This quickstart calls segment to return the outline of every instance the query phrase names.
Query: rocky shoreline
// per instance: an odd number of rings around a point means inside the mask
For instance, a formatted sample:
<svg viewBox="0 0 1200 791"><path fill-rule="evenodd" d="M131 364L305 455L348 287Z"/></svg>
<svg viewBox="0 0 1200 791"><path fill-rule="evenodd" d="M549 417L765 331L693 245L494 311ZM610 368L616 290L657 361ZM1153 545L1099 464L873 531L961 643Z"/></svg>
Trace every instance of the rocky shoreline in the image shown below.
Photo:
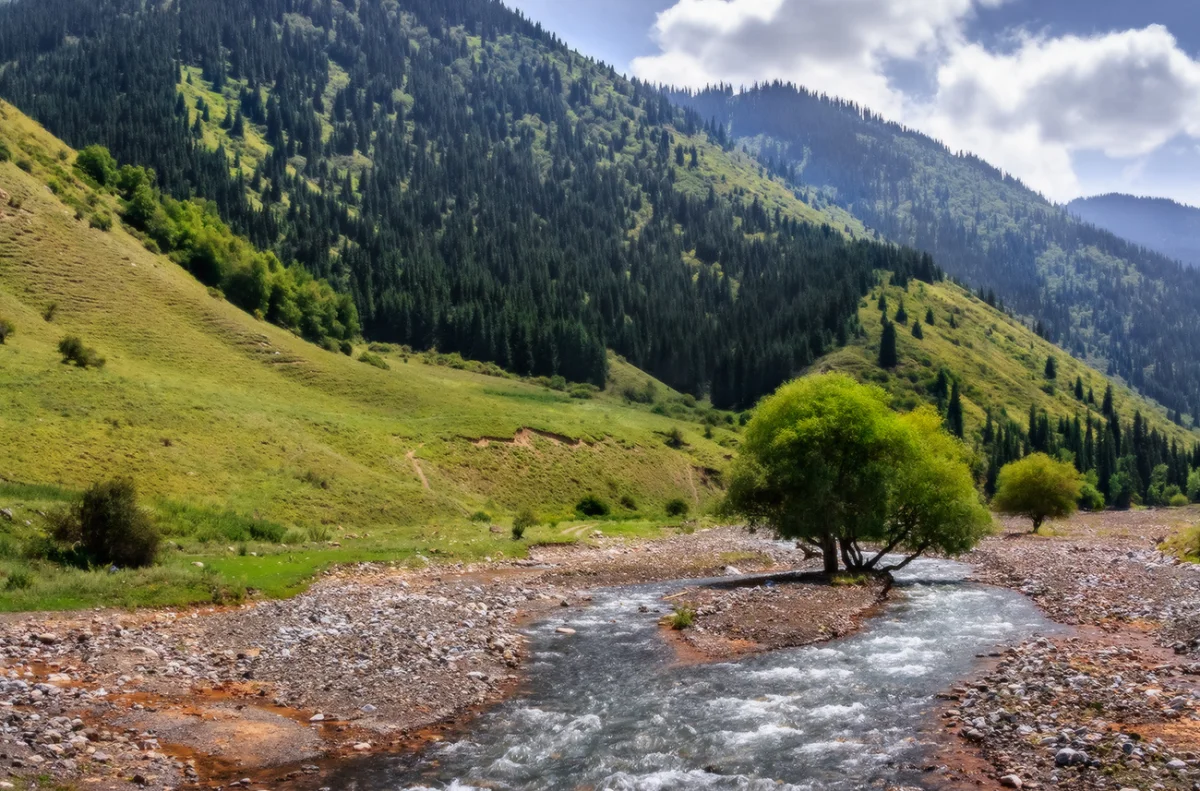
<svg viewBox="0 0 1200 791"><path fill-rule="evenodd" d="M802 553L738 529L724 528L633 544L603 538L588 546L534 548L528 560L473 566L443 566L414 571L367 565L333 571L297 598L225 609L23 614L0 619L0 790L34 775L65 781L86 779L91 789L270 786L320 774L322 761L344 755L409 749L440 738L516 688L525 647L520 624L563 607L586 605L591 588L675 579L722 576L735 561L747 573L795 567L803 562Z"/></svg>
<svg viewBox="0 0 1200 791"><path fill-rule="evenodd" d="M979 581L1008 587L1030 596L1055 621L1068 627L1062 634L1038 638L1007 649L980 678L949 691L942 715L948 736L933 770L947 787L1067 788L1074 789L1200 789L1200 657L1194 655L1200 645L1200 569L1159 551L1163 538L1199 515L1193 510L1084 515L1056 526L1052 536L1027 536L1021 523L1008 523L1004 534L986 543L970 557ZM984 758L982 767L969 759L975 754Z"/></svg>

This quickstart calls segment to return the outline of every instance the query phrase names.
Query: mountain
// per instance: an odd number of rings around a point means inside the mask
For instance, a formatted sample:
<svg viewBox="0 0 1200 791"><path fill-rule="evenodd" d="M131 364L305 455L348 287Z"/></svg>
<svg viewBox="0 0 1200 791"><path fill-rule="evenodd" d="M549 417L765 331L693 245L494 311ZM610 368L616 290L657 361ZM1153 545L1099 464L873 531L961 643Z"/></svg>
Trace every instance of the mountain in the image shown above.
<svg viewBox="0 0 1200 791"><path fill-rule="evenodd" d="M805 203L751 157L728 148L722 131L673 106L662 93L590 61L494 0L25 0L0 8L0 94L74 146L105 144L120 162L150 167L168 194L209 198L232 228L353 297L366 338L494 362L509 371L604 385L609 348L672 387L727 407L746 408L841 341L878 269L932 281L941 275L928 256L861 238L862 225L838 206Z"/></svg>
<svg viewBox="0 0 1200 791"><path fill-rule="evenodd" d="M1168 257L1193 267L1200 267L1200 209L1161 198L1140 197L1118 194L1076 199L1067 204L1067 210L1083 220Z"/></svg>
<svg viewBox="0 0 1200 791"><path fill-rule="evenodd" d="M746 147L814 203L830 202L851 212L882 238L929 252L948 274L996 296L1000 303L1027 317L1041 333L1082 359L1091 360L1171 409L1200 414L1200 272L1082 221L975 156L955 153L931 138L886 120L859 106L777 82L737 93L728 87L672 94L677 101L720 125L737 145Z"/></svg>

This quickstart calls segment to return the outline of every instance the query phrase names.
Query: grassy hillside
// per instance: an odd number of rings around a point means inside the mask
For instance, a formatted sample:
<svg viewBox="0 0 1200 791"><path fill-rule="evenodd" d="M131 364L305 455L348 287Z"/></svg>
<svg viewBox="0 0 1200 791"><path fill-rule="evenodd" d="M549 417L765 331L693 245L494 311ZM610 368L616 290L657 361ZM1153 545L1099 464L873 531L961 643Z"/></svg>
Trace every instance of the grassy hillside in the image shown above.
<svg viewBox="0 0 1200 791"><path fill-rule="evenodd" d="M943 369L961 382L968 439L977 439L990 407L997 418L1003 413L1024 425L1032 403L1054 418L1086 415L1089 405L1074 398L1075 379L1082 378L1085 395L1090 388L1097 402L1089 408L1097 415L1106 386L1113 383L1115 408L1127 421L1138 411L1163 434L1190 449L1200 436L1168 420L1165 409L1069 355L962 287L949 282L932 285L914 281L906 291L893 286L879 286L860 304L859 319L864 333L843 348L823 358L814 369L845 371L864 381L876 382L893 394L895 408L910 409L931 399L939 370ZM899 366L888 372L878 365L883 315L877 306L880 293L886 294L888 318L893 320L902 300L909 321L896 329ZM1057 377L1052 383L1044 376L1047 357L1056 358ZM921 322L924 338L916 339L912 333L913 322ZM925 323L927 311L933 311L934 324Z"/></svg>
<svg viewBox="0 0 1200 791"><path fill-rule="evenodd" d="M0 574L7 577L25 563L12 555L42 525L40 513L95 481L118 475L133 476L172 539L165 567L141 574L37 576L33 587L0 592L0 608L188 600L244 584L273 593L287 593L323 563L363 558L404 559L431 553L470 557L521 551L507 534L489 531L527 504L548 520L575 521L574 504L587 493L604 498L625 521L601 524L602 530L630 530L662 518L664 502L680 496L700 510L713 495L733 435L723 420L707 440L699 420L719 417L657 383L651 402L632 407L621 395L626 389L646 392L650 378L614 358L610 367L618 385L588 399L508 376L475 373L485 367L449 357L410 354L400 347L378 347L388 371L357 359L323 349L244 313L209 291L169 259L149 252L115 222L110 232L90 227L88 216L117 213L111 197L93 193L70 172L73 153L10 106L0 106L0 135L14 155L0 166L0 314L17 328L0 350L0 505L13 511L13 520L0 523ZM78 335L108 361L102 369L81 369L61 363L56 344L67 334ZM564 540L565 525L532 530L534 540ZM677 451L664 443L671 429L680 428L687 443ZM468 519L481 510L492 518L476 523ZM270 553L267 563L248 553Z"/></svg>

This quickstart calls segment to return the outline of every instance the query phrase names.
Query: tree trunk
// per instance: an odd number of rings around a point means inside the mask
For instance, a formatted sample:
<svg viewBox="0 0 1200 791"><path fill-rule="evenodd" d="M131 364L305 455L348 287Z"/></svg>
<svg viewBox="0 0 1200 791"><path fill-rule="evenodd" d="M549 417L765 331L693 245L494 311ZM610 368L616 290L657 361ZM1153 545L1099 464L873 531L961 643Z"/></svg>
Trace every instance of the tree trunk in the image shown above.
<svg viewBox="0 0 1200 791"><path fill-rule="evenodd" d="M1032 532L1036 534L1039 533L1041 527L1044 520L1044 517L1033 517L1033 528Z"/></svg>
<svg viewBox="0 0 1200 791"><path fill-rule="evenodd" d="M824 564L824 570L826 574L836 574L839 569L839 565L836 540L831 536L825 536L820 540Z"/></svg>

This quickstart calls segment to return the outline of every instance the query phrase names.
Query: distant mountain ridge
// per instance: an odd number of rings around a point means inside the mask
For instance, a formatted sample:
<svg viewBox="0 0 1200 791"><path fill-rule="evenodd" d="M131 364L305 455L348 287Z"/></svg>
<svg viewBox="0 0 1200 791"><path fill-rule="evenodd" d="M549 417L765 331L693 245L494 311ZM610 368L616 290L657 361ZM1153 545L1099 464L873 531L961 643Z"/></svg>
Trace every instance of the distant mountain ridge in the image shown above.
<svg viewBox="0 0 1200 791"><path fill-rule="evenodd" d="M1200 267L1200 209L1165 198L1141 197L1118 193L1076 199L1067 204L1067 210L1085 221L1192 267Z"/></svg>
<svg viewBox="0 0 1200 791"><path fill-rule="evenodd" d="M736 93L731 86L716 86L700 92L672 91L671 96L760 158L766 166L816 203L826 201L843 208L890 241L929 252L947 274L996 295L1008 307L1031 319L1038 332L1082 359L1091 360L1172 409L1200 414L1200 271L1083 221L974 155L956 153L930 137L887 120L855 103L814 93L799 86L775 82Z"/></svg>

